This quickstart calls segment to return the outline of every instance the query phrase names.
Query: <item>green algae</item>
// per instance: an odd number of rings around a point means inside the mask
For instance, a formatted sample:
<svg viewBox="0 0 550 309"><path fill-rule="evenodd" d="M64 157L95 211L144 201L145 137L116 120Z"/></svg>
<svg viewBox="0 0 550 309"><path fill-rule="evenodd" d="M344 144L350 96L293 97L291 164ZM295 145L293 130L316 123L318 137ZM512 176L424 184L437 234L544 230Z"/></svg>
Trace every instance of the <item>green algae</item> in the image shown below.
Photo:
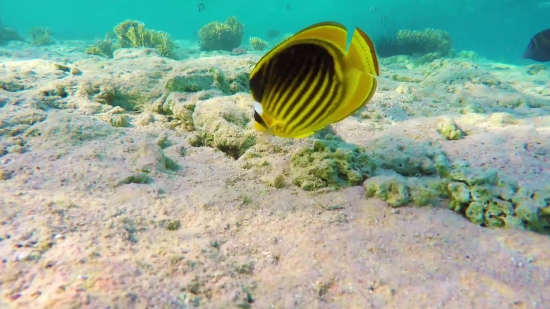
<svg viewBox="0 0 550 309"><path fill-rule="evenodd" d="M385 201L391 207L400 207L408 205L428 205L435 199L449 200L448 207L466 218L473 223L486 227L499 228L526 229L541 233L550 234L550 187L535 191L521 185L495 169L489 168L472 168L467 162L459 161L451 164L438 144L414 141L404 138L393 138L389 137L376 139L363 148L346 142L339 138L329 134L323 139L315 140L313 147L308 147L297 150L291 157L291 175L294 184L307 191L312 191L327 187L339 188L363 184L367 198L378 198Z"/></svg>
<svg viewBox="0 0 550 309"><path fill-rule="evenodd" d="M316 140L312 148L303 148L294 153L291 157L291 163L293 178L293 183L308 191L315 190L329 186L335 187L353 185L359 185L365 180L375 167L374 162L360 147L344 142L340 139L328 135L326 140Z"/></svg>

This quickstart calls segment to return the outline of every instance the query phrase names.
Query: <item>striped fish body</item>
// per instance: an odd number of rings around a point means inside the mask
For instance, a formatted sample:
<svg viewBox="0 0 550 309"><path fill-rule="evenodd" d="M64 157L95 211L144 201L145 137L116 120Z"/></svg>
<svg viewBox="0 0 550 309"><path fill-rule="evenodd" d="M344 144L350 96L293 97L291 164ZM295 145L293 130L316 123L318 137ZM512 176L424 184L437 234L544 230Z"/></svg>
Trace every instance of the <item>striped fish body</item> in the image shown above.
<svg viewBox="0 0 550 309"><path fill-rule="evenodd" d="M378 76L378 65L372 43L358 44L356 36L361 35L356 29L350 49L346 54L347 30L340 24L328 22L308 27L273 49L260 60L252 72L249 81L252 95L255 101L254 112L254 128L258 131L285 138L304 138L332 123L342 120L364 105L372 96L376 88L375 76ZM366 59L359 58L366 54ZM362 35L359 39L365 41Z"/></svg>

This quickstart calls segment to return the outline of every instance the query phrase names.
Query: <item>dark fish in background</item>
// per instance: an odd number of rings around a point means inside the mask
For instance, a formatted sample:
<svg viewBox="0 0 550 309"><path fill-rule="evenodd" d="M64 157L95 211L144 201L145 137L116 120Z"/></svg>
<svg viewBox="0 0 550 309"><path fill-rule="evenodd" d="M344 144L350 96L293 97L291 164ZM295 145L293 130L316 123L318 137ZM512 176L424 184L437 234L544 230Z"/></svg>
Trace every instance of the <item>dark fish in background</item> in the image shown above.
<svg viewBox="0 0 550 309"><path fill-rule="evenodd" d="M197 6L199 12L204 10L204 4L203 3L199 3Z"/></svg>
<svg viewBox="0 0 550 309"><path fill-rule="evenodd" d="M529 59L540 62L546 62L550 61L550 28L540 32L536 34L532 37L528 46L526 50L522 56L525 59Z"/></svg>
<svg viewBox="0 0 550 309"><path fill-rule="evenodd" d="M287 2L286 9L289 10L291 9L291 5L288 3Z"/></svg>
<svg viewBox="0 0 550 309"><path fill-rule="evenodd" d="M271 29L273 30L268 30L267 34L267 38L270 39L272 39L279 36L280 35L280 31L276 30Z"/></svg>

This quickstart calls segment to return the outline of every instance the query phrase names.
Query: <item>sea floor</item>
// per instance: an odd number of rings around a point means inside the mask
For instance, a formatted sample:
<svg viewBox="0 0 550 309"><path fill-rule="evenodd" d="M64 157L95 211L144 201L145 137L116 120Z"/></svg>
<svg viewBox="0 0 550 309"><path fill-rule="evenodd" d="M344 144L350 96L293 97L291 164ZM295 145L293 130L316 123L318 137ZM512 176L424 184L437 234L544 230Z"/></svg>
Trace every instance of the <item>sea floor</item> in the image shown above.
<svg viewBox="0 0 550 309"><path fill-rule="evenodd" d="M262 142L250 128L252 101L246 89L246 74L262 55L201 54L194 45L179 51L180 61L162 58L152 49L117 50L114 60L84 54L86 42L64 42L39 49L16 43L0 50L0 308L473 308L550 308L550 237L525 230L483 228L448 209L444 200L425 207L409 206L392 208L377 198L366 198L363 186L307 192L288 181L273 185L272 177L283 176L294 150L313 145L313 139L288 140L272 137ZM450 160L466 160L474 167L494 167L518 181L520 185L541 188L550 181L550 67L538 65L514 66L468 57L438 60L419 66L406 57L382 60L378 91L365 110L331 127L332 132L350 143L365 146L380 138L431 141L440 144ZM466 135L459 140L447 140L436 130L440 117L451 118ZM193 143L201 132L209 132L210 146ZM262 155L267 163L253 164L244 159Z"/></svg>

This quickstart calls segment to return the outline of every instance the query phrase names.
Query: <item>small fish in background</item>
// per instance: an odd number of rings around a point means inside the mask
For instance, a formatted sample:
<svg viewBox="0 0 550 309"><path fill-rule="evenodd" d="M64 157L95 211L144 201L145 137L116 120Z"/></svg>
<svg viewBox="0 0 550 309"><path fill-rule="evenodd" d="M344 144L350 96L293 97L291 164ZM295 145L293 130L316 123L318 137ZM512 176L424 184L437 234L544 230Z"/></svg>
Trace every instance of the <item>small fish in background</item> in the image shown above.
<svg viewBox="0 0 550 309"><path fill-rule="evenodd" d="M385 21L386 20L386 16L384 15L383 15L380 17L381 21Z"/></svg>
<svg viewBox="0 0 550 309"><path fill-rule="evenodd" d="M267 38L270 39L272 39L278 37L280 35L280 31L271 29L272 30L268 30L267 34Z"/></svg>
<svg viewBox="0 0 550 309"><path fill-rule="evenodd" d="M540 62L546 62L550 61L550 28L537 33L533 36L530 41L526 50L522 56L525 59L529 59Z"/></svg>
<svg viewBox="0 0 550 309"><path fill-rule="evenodd" d="M378 8L377 6L373 6L372 7L371 6L369 10L371 11L375 11L379 9Z"/></svg>
<svg viewBox="0 0 550 309"><path fill-rule="evenodd" d="M199 12L202 11L204 11L205 7L203 3L199 3L197 6Z"/></svg>
<svg viewBox="0 0 550 309"><path fill-rule="evenodd" d="M287 3L286 8L288 10L292 9L291 8L291 7L290 3Z"/></svg>
<svg viewBox="0 0 550 309"><path fill-rule="evenodd" d="M376 91L379 68L374 46L370 38L359 28L355 29L349 48L346 52L348 30L341 24L333 22L323 22L307 27L275 47L261 58L250 74L249 84L254 103L254 129L265 134L286 138L305 138L333 123L343 120L365 105L372 97Z"/></svg>

